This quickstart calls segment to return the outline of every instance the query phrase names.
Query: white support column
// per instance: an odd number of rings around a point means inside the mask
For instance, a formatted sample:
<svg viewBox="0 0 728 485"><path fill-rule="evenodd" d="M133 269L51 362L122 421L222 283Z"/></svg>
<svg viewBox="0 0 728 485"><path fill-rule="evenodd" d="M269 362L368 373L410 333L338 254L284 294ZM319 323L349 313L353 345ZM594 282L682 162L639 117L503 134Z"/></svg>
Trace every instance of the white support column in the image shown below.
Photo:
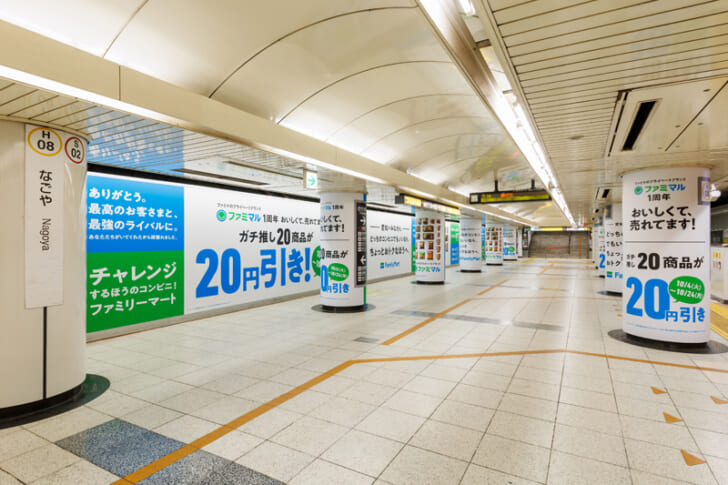
<svg viewBox="0 0 728 485"><path fill-rule="evenodd" d="M517 233L516 226L509 224L505 224L503 227L503 261L517 261L518 257L517 252Z"/></svg>
<svg viewBox="0 0 728 485"><path fill-rule="evenodd" d="M624 264L622 256L623 235L622 214L622 204L612 204L606 207L604 222L605 234L606 238L605 247L605 290L612 293L622 294L624 283Z"/></svg>
<svg viewBox="0 0 728 485"><path fill-rule="evenodd" d="M482 258L481 217L473 218L475 217L462 216L460 222L460 255L459 260L461 272L482 272Z"/></svg>
<svg viewBox="0 0 728 485"><path fill-rule="evenodd" d="M710 339L710 169L699 167L673 167L636 171L623 176L623 209L625 284L623 299L623 329L625 333L644 338L667 342L688 343L704 343Z"/></svg>
<svg viewBox="0 0 728 485"><path fill-rule="evenodd" d="M485 240L486 252L485 256L486 265L503 265L503 225L498 223L486 223L485 232Z"/></svg>
<svg viewBox="0 0 728 485"><path fill-rule="evenodd" d="M416 282L424 284L445 284L445 218L443 213L424 209L416 208L415 233L415 244Z"/></svg>
<svg viewBox="0 0 728 485"><path fill-rule="evenodd" d="M0 235L0 307L3 311L0 320L0 413L11 415L27 407L42 408L46 400L74 395L85 379L85 288L86 276L85 233L86 209L85 205L86 141L72 134L20 122L0 121L0 203L3 213Z"/></svg>
<svg viewBox="0 0 728 485"><path fill-rule="evenodd" d="M320 194L321 222L320 230L321 264L321 279L320 300L324 311L364 311L366 303L366 260L367 256L366 219L366 195L358 192L326 192Z"/></svg>

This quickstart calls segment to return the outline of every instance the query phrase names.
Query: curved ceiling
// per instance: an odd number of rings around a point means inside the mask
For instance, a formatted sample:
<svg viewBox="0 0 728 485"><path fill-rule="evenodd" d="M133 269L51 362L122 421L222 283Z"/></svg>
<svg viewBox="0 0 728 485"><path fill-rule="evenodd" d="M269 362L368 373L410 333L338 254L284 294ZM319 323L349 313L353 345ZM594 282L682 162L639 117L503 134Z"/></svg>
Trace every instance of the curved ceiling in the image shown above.
<svg viewBox="0 0 728 485"><path fill-rule="evenodd" d="M368 0L365 4L359 0L282 0L270 3L250 0L144 0L114 1L66 0L61 8L54 0L37 0L35 6L53 12L80 12L73 22L52 24L36 17L25 2L4 2L0 7L2 18L148 75L244 111L351 152L463 193L492 190L496 179L503 176L513 188L528 186L535 175L511 138L445 48L419 3L414 0ZM533 221L542 225L566 223L557 208L545 219ZM113 138L103 138L101 150L114 153ZM184 149L203 154L205 145L194 146L186 139ZM173 133L169 144L181 143Z"/></svg>

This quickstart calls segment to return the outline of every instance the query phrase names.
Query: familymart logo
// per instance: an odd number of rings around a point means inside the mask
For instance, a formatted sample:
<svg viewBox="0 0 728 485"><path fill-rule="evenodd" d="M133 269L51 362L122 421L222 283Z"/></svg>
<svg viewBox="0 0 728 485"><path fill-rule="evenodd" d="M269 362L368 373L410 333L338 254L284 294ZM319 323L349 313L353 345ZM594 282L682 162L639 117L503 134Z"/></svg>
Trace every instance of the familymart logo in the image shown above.
<svg viewBox="0 0 728 485"><path fill-rule="evenodd" d="M261 215L253 213L244 213L240 212L226 211L222 209L216 210L216 219L221 222L229 221L250 222L261 222Z"/></svg>

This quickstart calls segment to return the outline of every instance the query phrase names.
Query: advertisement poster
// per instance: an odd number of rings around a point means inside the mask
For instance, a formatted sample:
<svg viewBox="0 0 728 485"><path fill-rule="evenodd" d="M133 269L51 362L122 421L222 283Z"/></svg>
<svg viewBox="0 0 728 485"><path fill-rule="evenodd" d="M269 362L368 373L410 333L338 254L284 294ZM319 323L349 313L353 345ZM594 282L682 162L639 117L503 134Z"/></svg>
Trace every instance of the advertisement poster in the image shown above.
<svg viewBox="0 0 728 485"><path fill-rule="evenodd" d="M368 240L368 275L370 280L380 278L411 273L411 229L414 217L404 214L399 214L370 210L368 216L367 236Z"/></svg>
<svg viewBox="0 0 728 485"><path fill-rule="evenodd" d="M196 186L185 186L184 206L186 219L185 256L185 314L221 307L248 303L259 300L283 296L319 288L320 267L326 261L355 258L354 251L344 252L332 249L323 254L319 247L320 216L318 203ZM332 233L334 224L339 224L339 230L355 231L355 220L353 212L346 222L331 223Z"/></svg>
<svg viewBox="0 0 728 485"><path fill-rule="evenodd" d="M460 224L460 267L462 271L481 271L482 259L482 233L481 218L476 218L462 217Z"/></svg>
<svg viewBox="0 0 728 485"><path fill-rule="evenodd" d="M487 223L485 229L485 244L486 250L485 257L486 265L503 265L503 227L501 224Z"/></svg>
<svg viewBox="0 0 728 485"><path fill-rule="evenodd" d="M605 255L606 243L605 229L604 226L603 219L604 218L600 217L600 221L597 227L597 239L598 267L598 274L601 278L606 276L606 253Z"/></svg>
<svg viewBox="0 0 728 485"><path fill-rule="evenodd" d="M449 258L448 260L450 265L454 265L459 264L460 252L460 223L455 221L450 221L448 230L449 234L449 241L446 241L446 245L449 250ZM446 234L446 240L448 237Z"/></svg>
<svg viewBox="0 0 728 485"><path fill-rule="evenodd" d="M622 255L622 204L613 204L606 207L605 212L604 227L606 240L605 241L605 268L606 272L605 281L605 290L609 292L621 294L623 291L624 279Z"/></svg>
<svg viewBox="0 0 728 485"><path fill-rule="evenodd" d="M183 314L185 301L184 288L185 263L184 258L185 230L184 189L180 185L144 181L137 179L90 174L87 179L87 332L93 332Z"/></svg>
<svg viewBox="0 0 728 485"><path fill-rule="evenodd" d="M645 338L664 341L690 343L707 342L710 336L710 169L695 167L679 167L648 170L626 174L623 179L623 205L622 216L624 233L623 256L625 277L623 330L627 333Z"/></svg>
<svg viewBox="0 0 728 485"><path fill-rule="evenodd" d="M434 282L440 282L445 280L445 222L444 215L435 211L423 210L417 210L416 214L415 229L416 261L416 277L417 281Z"/></svg>
<svg viewBox="0 0 728 485"><path fill-rule="evenodd" d="M506 261L517 261L517 246L516 237L517 239L516 227L509 224L503 225L503 259Z"/></svg>

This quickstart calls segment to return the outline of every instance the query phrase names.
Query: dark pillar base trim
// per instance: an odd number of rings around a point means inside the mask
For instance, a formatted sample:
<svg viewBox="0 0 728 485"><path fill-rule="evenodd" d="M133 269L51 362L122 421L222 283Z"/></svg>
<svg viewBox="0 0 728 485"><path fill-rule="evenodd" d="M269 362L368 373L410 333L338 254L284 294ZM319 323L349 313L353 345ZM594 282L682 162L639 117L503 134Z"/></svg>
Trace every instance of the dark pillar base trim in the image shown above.
<svg viewBox="0 0 728 485"><path fill-rule="evenodd" d="M656 340L640 337L626 333L621 329L615 329L608 332L608 335L612 338L619 341L642 347L660 350L684 353L703 354L718 354L728 352L728 346L716 341L711 341L703 343L690 343L668 342Z"/></svg>
<svg viewBox="0 0 728 485"><path fill-rule="evenodd" d="M29 403L0 409L0 429L21 425L54 416L81 406L93 400L105 392L110 386L109 380L99 375L87 374L83 383L67 391L52 397Z"/></svg>
<svg viewBox="0 0 728 485"><path fill-rule="evenodd" d="M368 311L374 309L375 307L374 305L368 304L346 307L337 307L319 304L312 307L312 310L321 312L326 313L355 313Z"/></svg>
<svg viewBox="0 0 728 485"><path fill-rule="evenodd" d="M445 283L445 281L426 281L416 280L412 283L422 285L444 285Z"/></svg>
<svg viewBox="0 0 728 485"><path fill-rule="evenodd" d="M462 273L481 273L482 271L482 269L474 270L470 270L460 269L459 271Z"/></svg>

